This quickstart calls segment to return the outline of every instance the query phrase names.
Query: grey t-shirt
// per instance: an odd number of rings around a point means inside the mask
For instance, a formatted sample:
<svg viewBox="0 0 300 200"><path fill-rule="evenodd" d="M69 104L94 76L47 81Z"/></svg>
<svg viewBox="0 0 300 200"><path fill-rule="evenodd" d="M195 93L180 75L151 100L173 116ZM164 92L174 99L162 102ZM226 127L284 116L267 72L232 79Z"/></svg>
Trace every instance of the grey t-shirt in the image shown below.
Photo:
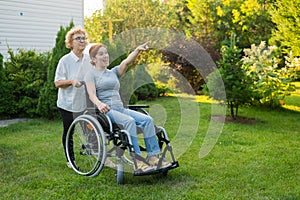
<svg viewBox="0 0 300 200"><path fill-rule="evenodd" d="M120 83L119 81L120 75L117 70L119 66L117 66L111 69L107 69L103 71L100 71L94 68L87 73L85 77L85 82L91 82L95 84L97 98L102 102L107 104L111 107L123 107L123 103L120 96L119 91L120 87Z"/></svg>

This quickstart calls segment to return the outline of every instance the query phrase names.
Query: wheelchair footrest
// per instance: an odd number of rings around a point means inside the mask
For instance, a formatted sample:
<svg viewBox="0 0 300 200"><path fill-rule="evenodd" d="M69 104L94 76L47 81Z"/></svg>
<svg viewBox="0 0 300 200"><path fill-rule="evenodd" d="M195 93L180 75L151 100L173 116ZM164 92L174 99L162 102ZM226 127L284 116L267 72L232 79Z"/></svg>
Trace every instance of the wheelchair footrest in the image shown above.
<svg viewBox="0 0 300 200"><path fill-rule="evenodd" d="M169 170L179 167L179 165L178 161L174 161L176 162L172 162L172 165L168 167L164 168L162 168L158 169L145 172L138 172L136 171L132 174L135 176L142 176L151 175L163 173L168 171Z"/></svg>

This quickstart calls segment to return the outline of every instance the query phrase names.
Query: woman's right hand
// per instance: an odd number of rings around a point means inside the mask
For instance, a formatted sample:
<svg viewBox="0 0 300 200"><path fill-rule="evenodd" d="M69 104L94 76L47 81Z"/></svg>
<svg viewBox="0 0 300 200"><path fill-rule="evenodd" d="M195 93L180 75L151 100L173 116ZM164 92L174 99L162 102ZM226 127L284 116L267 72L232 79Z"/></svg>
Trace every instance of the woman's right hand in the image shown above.
<svg viewBox="0 0 300 200"><path fill-rule="evenodd" d="M101 113L105 114L105 113L109 112L110 108L109 105L105 104L106 103L99 102L97 105L98 108L100 112Z"/></svg>
<svg viewBox="0 0 300 200"><path fill-rule="evenodd" d="M78 88L82 86L82 82L75 79L76 80L72 80L72 84L73 86Z"/></svg>

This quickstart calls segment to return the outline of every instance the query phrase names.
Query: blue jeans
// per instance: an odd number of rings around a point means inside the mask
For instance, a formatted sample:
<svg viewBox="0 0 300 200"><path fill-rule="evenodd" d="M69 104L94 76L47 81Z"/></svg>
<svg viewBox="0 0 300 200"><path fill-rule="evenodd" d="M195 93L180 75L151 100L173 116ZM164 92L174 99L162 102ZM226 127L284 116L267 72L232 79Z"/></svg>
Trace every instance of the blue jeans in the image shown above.
<svg viewBox="0 0 300 200"><path fill-rule="evenodd" d="M141 154L138 142L137 131L137 127L140 127L142 129L144 136L144 140L146 147L147 152L149 157L150 156L157 155L161 153L156 136L153 119L149 116L133 110L128 109L121 107L112 107L110 111L106 113L112 122L121 125L129 132L133 145L133 146L135 153L141 155Z"/></svg>

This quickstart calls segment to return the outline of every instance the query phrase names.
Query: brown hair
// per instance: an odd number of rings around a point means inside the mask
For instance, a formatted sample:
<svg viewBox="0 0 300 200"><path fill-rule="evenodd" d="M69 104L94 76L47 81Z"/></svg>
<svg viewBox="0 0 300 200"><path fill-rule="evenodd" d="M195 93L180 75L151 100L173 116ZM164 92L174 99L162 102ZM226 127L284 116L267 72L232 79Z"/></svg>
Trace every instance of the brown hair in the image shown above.
<svg viewBox="0 0 300 200"><path fill-rule="evenodd" d="M108 48L106 46L100 43L98 44L92 45L89 50L89 54L91 59L91 64L94 65L96 64L92 61L92 58L94 58L98 52L98 50L102 47Z"/></svg>
<svg viewBox="0 0 300 200"><path fill-rule="evenodd" d="M73 37L74 35L80 33L78 34L83 34L87 39L88 34L87 33L83 28L79 27L73 27L72 29L68 31L65 37L65 43L67 48L71 49L73 48L72 45ZM88 42L86 42L86 45L88 45Z"/></svg>

